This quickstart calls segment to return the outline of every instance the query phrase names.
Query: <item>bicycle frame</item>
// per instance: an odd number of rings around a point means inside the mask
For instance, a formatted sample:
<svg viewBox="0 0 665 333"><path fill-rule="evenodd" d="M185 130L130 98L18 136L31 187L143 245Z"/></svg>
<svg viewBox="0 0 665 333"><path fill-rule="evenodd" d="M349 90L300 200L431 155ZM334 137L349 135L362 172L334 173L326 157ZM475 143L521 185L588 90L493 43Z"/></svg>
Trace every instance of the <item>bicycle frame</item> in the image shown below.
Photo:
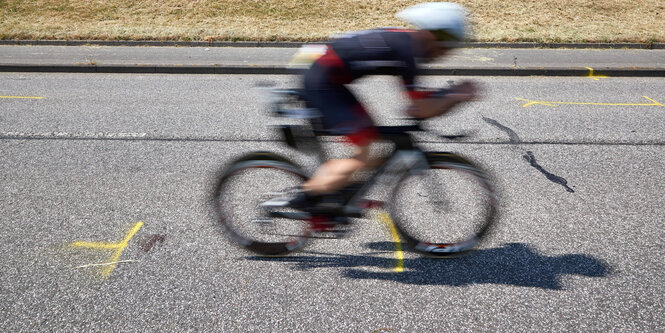
<svg viewBox="0 0 665 333"><path fill-rule="evenodd" d="M371 187L376 184L379 178L383 176L388 176L388 183L395 184L406 172L416 173L423 172L429 168L428 160L425 153L421 149L414 145L410 135L405 132L410 131L423 131L418 125L412 126L380 126L376 128L382 138L395 144L395 148L389 157L385 160L376 168L372 172L367 180L363 181L358 189L354 190L341 213L345 216L354 217L360 217L367 205L363 205L364 197ZM305 136L305 139L315 141L304 144L310 148L315 148L319 161L324 162L326 158L322 150L322 145L318 137L328 135L326 132L313 130L313 136ZM292 147L298 149L300 145L298 142L298 135L294 135L294 129L301 130L303 129L296 126L281 126L282 131L285 136L285 142ZM317 124L312 124L313 128Z"/></svg>
<svg viewBox="0 0 665 333"><path fill-rule="evenodd" d="M344 215L355 216L361 215L364 208L361 204L365 195L374 184L376 184L380 177L387 176L386 182L389 184L396 184L402 178L405 173L409 172L413 173L424 172L429 167L424 153L419 148L415 148L408 150L395 150L389 158L373 171L369 178L363 182L360 188L352 194L351 198L345 207L344 211Z"/></svg>

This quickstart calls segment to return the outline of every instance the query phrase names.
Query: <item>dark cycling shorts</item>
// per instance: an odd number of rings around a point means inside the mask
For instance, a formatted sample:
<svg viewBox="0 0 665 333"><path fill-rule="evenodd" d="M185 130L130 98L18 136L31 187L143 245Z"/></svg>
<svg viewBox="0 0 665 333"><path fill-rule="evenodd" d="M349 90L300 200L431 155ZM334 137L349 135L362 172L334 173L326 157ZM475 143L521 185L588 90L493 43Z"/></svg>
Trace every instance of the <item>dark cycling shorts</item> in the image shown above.
<svg viewBox="0 0 665 333"><path fill-rule="evenodd" d="M333 135L343 135L351 142L358 146L365 146L372 142L377 136L373 120L353 94L344 84L352 82L341 62L336 61L332 55L327 54L313 64L305 75L305 89L308 106L318 109L322 114L322 126Z"/></svg>

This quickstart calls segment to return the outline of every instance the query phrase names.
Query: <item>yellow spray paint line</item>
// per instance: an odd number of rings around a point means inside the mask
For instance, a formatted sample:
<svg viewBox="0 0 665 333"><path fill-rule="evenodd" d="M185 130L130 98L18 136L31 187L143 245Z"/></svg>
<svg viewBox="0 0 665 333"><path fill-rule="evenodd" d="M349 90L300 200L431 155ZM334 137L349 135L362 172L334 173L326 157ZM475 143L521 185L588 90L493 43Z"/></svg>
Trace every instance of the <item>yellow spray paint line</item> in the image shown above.
<svg viewBox="0 0 665 333"><path fill-rule="evenodd" d="M0 99L42 99L45 97L41 97L23 96L0 96Z"/></svg>
<svg viewBox="0 0 665 333"><path fill-rule="evenodd" d="M597 81L601 80L599 79L602 78L607 78L607 76L601 75L594 75L594 69L590 67L584 67L587 68L589 70L589 74L588 77L593 79Z"/></svg>
<svg viewBox="0 0 665 333"><path fill-rule="evenodd" d="M644 98L652 102L653 103L610 103L588 102L573 102L551 101L542 101L532 100L521 98L515 98L515 99L526 102L522 107L528 107L534 105L541 105L550 106L554 107L558 105L586 105L609 106L656 106L665 107L664 105L646 96L641 96Z"/></svg>
<svg viewBox="0 0 665 333"><path fill-rule="evenodd" d="M142 226L144 222L137 222L134 226L129 232L121 244L123 246L117 250L114 254L110 261L115 262L119 261L120 256L122 252L129 244L129 242ZM114 265L109 266L103 274L105 274L105 276L109 276L115 267L115 263Z"/></svg>
<svg viewBox="0 0 665 333"><path fill-rule="evenodd" d="M119 259L124 249L128 246L130 241L143 225L143 222L137 222L127 234L123 240L119 243L99 242L84 242L80 241L69 244L74 247L80 247L104 250L116 250L111 258L110 258L108 263L101 264L93 266L107 266L102 272L102 276L107 277L110 275L115 268L117 264L121 262Z"/></svg>
<svg viewBox="0 0 665 333"><path fill-rule="evenodd" d="M644 97L646 99L647 99L653 102L653 104L651 105L665 107L665 105L662 104L646 96L641 96Z"/></svg>
<svg viewBox="0 0 665 333"><path fill-rule="evenodd" d="M100 249L118 249L122 247L122 243L118 243L96 242L89 242L77 241L79 242L72 243L71 246L78 247L82 247Z"/></svg>
<svg viewBox="0 0 665 333"><path fill-rule="evenodd" d="M396 265L393 269L394 272L404 272L403 261L403 252L401 246L401 240L392 220L389 215L385 212L381 212L379 215L381 221L385 223L388 227L391 233L394 243L396 247L395 252L396 259L397 261Z"/></svg>

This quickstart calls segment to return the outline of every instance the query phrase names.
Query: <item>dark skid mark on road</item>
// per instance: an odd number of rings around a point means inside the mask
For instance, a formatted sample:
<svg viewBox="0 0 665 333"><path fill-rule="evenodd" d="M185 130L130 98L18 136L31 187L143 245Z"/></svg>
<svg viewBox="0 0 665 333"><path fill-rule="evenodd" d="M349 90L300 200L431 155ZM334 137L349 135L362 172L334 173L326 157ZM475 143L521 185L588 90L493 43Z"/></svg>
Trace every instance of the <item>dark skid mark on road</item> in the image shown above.
<svg viewBox="0 0 665 333"><path fill-rule="evenodd" d="M565 187L568 192L574 193L574 190L567 185L567 181L563 178L550 173L540 166L537 162L534 155L531 151L527 151L523 158L531 164L535 168L545 175L547 179L551 181L559 184Z"/></svg>
<svg viewBox="0 0 665 333"><path fill-rule="evenodd" d="M497 127L501 130L505 132L509 135L509 139L510 143L520 143L521 141L518 135L511 129L497 122L497 121L490 118L483 117L482 119L489 124L490 124Z"/></svg>
<svg viewBox="0 0 665 333"><path fill-rule="evenodd" d="M567 185L567 181L563 178L550 173L540 166L536 161L535 157L531 151L527 151L523 158L528 162L535 168L545 175L547 179L551 181L559 184L565 187L568 192L574 193L574 190ZM497 127L508 134L510 139L509 140L511 144L521 143L521 140L517 134L511 129L501 124L495 120L490 118L483 117L482 119L489 124Z"/></svg>
<svg viewBox="0 0 665 333"><path fill-rule="evenodd" d="M496 248L480 249L465 256L448 260L433 259L424 257L404 259L404 272L390 272L394 265L394 259L364 255L346 255L330 253L306 252L297 255L280 258L248 257L247 259L257 261L270 261L277 265L292 264L294 270L305 271L313 269L344 268L344 276L350 279L370 279L383 280L415 285L464 286L479 284L496 284L539 288L551 290L565 290L561 282L564 275L577 275L589 277L606 277L612 273L612 267L603 261L587 255L579 254L566 254L558 256L548 256L540 254L535 248L523 243L510 243ZM366 243L367 248L383 253L396 247L390 242ZM367 267L379 268L385 271L366 270Z"/></svg>

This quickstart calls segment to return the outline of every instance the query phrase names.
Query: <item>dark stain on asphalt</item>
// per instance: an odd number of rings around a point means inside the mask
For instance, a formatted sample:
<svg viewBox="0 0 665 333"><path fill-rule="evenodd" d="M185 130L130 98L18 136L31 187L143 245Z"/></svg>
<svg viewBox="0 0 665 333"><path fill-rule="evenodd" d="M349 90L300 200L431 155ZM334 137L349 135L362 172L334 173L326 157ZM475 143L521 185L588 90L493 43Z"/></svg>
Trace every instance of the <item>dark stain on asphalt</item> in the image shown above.
<svg viewBox="0 0 665 333"><path fill-rule="evenodd" d="M148 252L158 243L162 243L165 241L166 237L165 235L156 234L150 236L142 241L141 241L139 245L142 250L147 253Z"/></svg>
<svg viewBox="0 0 665 333"><path fill-rule="evenodd" d="M523 158L528 162L535 168L545 175L547 179L555 183L557 183L565 187L568 192L574 193L575 191L567 185L567 180L561 177L555 175L547 171L541 166L537 162L534 155L531 151L527 151Z"/></svg>
<svg viewBox="0 0 665 333"><path fill-rule="evenodd" d="M495 120L490 118L483 117L482 119L489 124L495 126L508 134L510 143L520 143L521 141L518 135L511 129L501 124Z"/></svg>

